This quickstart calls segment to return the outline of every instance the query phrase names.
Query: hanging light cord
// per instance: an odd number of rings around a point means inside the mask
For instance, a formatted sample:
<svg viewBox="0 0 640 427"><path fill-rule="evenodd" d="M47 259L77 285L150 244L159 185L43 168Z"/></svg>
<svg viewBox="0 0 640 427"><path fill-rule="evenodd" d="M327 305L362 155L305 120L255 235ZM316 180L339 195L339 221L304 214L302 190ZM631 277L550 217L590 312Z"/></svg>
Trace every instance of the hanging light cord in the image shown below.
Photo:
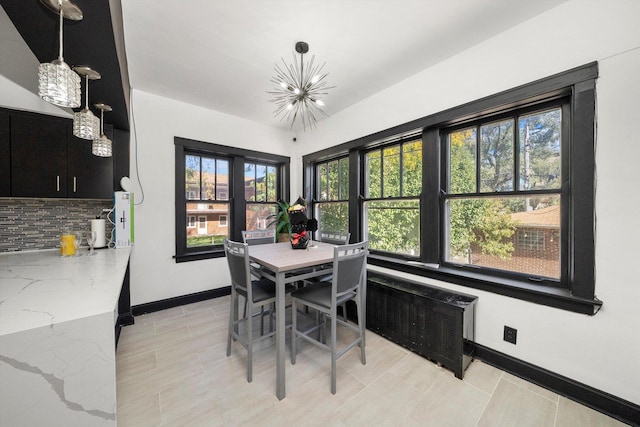
<svg viewBox="0 0 640 427"><path fill-rule="evenodd" d="M58 0L59 8L59 58L58 58L62 63L63 61L63 15L62 0Z"/></svg>
<svg viewBox="0 0 640 427"><path fill-rule="evenodd" d="M86 84L85 97L85 107L88 111L88 99L89 95L88 86L89 77L88 73L86 74L85 75Z"/></svg>

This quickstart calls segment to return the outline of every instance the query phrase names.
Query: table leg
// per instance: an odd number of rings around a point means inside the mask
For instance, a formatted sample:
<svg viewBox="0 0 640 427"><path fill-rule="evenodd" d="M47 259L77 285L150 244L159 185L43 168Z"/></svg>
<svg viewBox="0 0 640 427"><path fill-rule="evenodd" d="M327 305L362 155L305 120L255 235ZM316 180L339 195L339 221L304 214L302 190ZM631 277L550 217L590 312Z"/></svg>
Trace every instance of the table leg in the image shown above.
<svg viewBox="0 0 640 427"><path fill-rule="evenodd" d="M285 320L286 316L285 309L285 298L286 294L284 281L285 277L284 273L276 273L276 372L277 378L276 391L277 399L282 400L285 396L285 339L286 333Z"/></svg>

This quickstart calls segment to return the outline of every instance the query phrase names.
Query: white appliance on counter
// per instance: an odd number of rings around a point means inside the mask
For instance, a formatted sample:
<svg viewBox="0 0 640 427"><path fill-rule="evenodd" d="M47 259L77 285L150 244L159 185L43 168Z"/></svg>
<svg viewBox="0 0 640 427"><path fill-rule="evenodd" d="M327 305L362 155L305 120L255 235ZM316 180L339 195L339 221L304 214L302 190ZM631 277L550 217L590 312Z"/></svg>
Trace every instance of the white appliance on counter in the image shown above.
<svg viewBox="0 0 640 427"><path fill-rule="evenodd" d="M114 192L114 226L112 238L116 248L120 248L133 246L134 240L134 193L123 191Z"/></svg>

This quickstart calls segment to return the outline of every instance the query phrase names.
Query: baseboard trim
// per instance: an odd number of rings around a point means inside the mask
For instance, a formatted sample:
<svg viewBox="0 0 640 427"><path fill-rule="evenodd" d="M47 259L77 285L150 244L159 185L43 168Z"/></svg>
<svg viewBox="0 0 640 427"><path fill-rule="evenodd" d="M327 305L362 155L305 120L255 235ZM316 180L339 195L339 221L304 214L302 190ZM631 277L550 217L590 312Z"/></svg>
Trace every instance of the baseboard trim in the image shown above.
<svg viewBox="0 0 640 427"><path fill-rule="evenodd" d="M143 304L132 306L132 312L134 316L145 314L180 306L194 303L223 296L230 295L231 291L231 286L220 288L180 296Z"/></svg>
<svg viewBox="0 0 640 427"><path fill-rule="evenodd" d="M484 346L476 344L476 350L475 357L489 364L554 392L575 401L630 425L637 426L640 419L640 406L592 387L534 365L528 363Z"/></svg>

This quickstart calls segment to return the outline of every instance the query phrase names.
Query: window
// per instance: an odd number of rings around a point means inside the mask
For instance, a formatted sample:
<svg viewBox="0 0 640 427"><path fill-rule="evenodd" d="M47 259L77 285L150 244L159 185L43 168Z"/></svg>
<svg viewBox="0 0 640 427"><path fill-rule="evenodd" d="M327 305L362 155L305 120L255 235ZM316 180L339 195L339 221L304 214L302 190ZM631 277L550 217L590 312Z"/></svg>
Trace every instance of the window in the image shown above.
<svg viewBox="0 0 640 427"><path fill-rule="evenodd" d="M315 216L318 221L318 229L317 234L319 237L323 233L344 233L348 232L349 226L348 210L349 190L349 160L347 156L339 159L324 162L316 164L315 168L316 172L315 205Z"/></svg>
<svg viewBox="0 0 640 427"><path fill-rule="evenodd" d="M371 250L368 263L581 313L593 314L601 303L595 296L594 260L595 81L599 73L596 62L543 79L305 156L304 192L315 194L316 203L315 216L321 223L323 204L331 202L330 196L340 185L332 181L331 164L323 158L349 158L350 176L348 200L342 199L342 224L348 223L353 240L369 239Z"/></svg>
<svg viewBox="0 0 640 427"><path fill-rule="evenodd" d="M532 109L518 109L501 116L478 121L472 125L466 124L461 128L444 128L440 139L445 142L444 152L448 154L444 160L447 177L443 190L444 220L444 262L500 270L504 272L560 280L561 264L558 239L545 250L543 232L531 230L534 226L558 231L561 227L562 179L562 142L569 137L563 134L563 111L569 111L569 100L564 98L545 106L536 106ZM542 236L535 252L521 250L526 237L529 249L534 244L533 235ZM544 263L535 260L544 259Z"/></svg>
<svg viewBox="0 0 640 427"><path fill-rule="evenodd" d="M184 155L184 180L187 198L185 202L187 217L198 216L198 228L194 229L188 225L186 232L186 248L193 248L222 244L223 240L228 237L228 232L214 225L218 223L217 219L222 215L228 215L230 211L230 203L227 197L221 197L221 193L227 194L229 185L229 160L221 157L206 156L193 153ZM208 203L208 201L215 201L218 203Z"/></svg>
<svg viewBox="0 0 640 427"><path fill-rule="evenodd" d="M363 216L363 235L369 241L370 249L414 256L420 256L420 219L419 198L422 188L422 140L411 138L408 140L368 151L364 154L364 193Z"/></svg>
<svg viewBox="0 0 640 427"><path fill-rule="evenodd" d="M275 229L275 225L269 226L270 220L277 212L278 207L277 202L278 175L276 166L254 163L245 162L244 169L245 173L244 178L244 196L246 204L246 230Z"/></svg>
<svg viewBox="0 0 640 427"><path fill-rule="evenodd" d="M544 231L531 229L517 229L517 248L522 250L526 250L539 252L545 250L545 235ZM553 238L550 239L553 241Z"/></svg>
<svg viewBox="0 0 640 427"><path fill-rule="evenodd" d="M175 137L176 179L175 183L176 213L176 261L180 262L215 257L224 256L222 245L224 238L241 241L241 231L245 229L265 228L268 223L267 217L276 211L275 200L288 198L289 157L253 151Z"/></svg>

